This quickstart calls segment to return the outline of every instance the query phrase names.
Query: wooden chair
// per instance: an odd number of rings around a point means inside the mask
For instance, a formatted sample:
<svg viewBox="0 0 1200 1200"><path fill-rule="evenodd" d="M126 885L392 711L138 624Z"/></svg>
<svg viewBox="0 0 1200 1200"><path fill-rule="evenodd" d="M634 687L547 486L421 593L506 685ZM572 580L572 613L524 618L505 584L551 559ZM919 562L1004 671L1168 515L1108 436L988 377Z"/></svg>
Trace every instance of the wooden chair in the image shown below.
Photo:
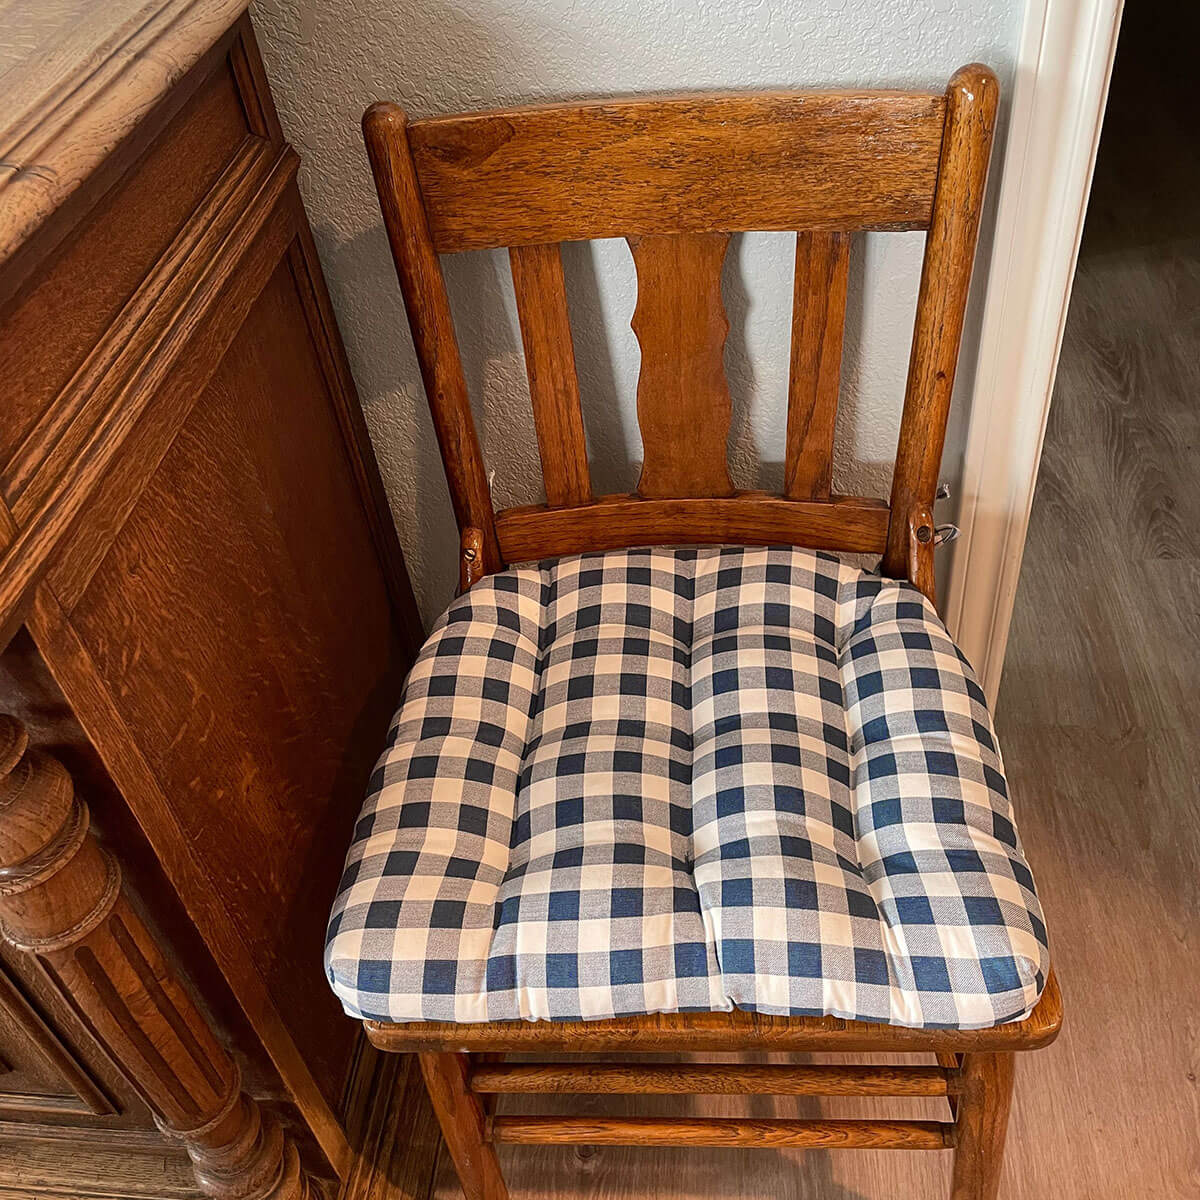
<svg viewBox="0 0 1200 1200"><path fill-rule="evenodd" d="M464 589L510 562L640 545L789 543L821 550L880 553L884 575L906 578L933 599L933 505L993 133L998 84L988 68L974 64L955 73L944 95L895 92L805 92L614 101L498 111L410 122L396 105L375 104L364 117L365 136L459 525ZM493 1147L496 1142L954 1149L954 1200L985 1200L996 1196L1013 1076L1013 1052L1050 1043L1062 1023L1059 991L1052 975L1034 1012L1024 1020L979 1030L922 1030L829 1018L781 1018L745 1012L660 1015L578 1023L366 1024L369 1039L383 1051L416 1052L464 1191L473 1200L507 1195ZM928 231L891 501L832 494L831 467L851 231ZM731 403L721 361L727 322L721 303L720 272L732 230L797 230L785 482L782 496L735 490L725 462ZM438 254L508 245L548 503L494 511L470 409ZM640 291L633 324L643 352L637 403L645 460L636 494L594 497L590 480L558 242L628 236ZM498 1093L600 1092L947 1097L952 1120L581 1119L493 1115L485 1099ZM505 1064L504 1052L578 1053L736 1051L929 1052L936 1066Z"/></svg>

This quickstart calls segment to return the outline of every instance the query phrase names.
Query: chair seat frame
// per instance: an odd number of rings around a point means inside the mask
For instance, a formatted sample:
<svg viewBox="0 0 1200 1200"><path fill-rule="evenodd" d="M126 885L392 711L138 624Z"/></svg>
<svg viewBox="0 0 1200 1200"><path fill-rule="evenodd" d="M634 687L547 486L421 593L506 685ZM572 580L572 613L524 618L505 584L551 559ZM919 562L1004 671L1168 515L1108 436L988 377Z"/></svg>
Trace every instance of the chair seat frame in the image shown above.
<svg viewBox="0 0 1200 1200"><path fill-rule="evenodd" d="M994 128L998 90L991 70L976 63L955 73L944 93L783 93L618 101L506 110L413 122L394 104L373 105L364 116L364 134L460 532L461 589L510 563L635 545L770 544L881 554L883 574L906 579L934 599L933 507ZM996 1200L1016 1053L1048 1045L1062 1026L1062 1000L1052 972L1038 1004L1025 1019L980 1030L914 1029L826 1017L777 1017L739 1011L666 1014L584 1022L364 1023L369 1041L382 1051L414 1054L468 1200L505 1200L507 1192L494 1148L498 1143L800 1147L953 1150L952 1200ZM830 481L852 230L928 231L890 500L836 495ZM720 297L720 272L731 232L750 229L798 231L783 495L736 490L726 464L731 402L721 360L728 324ZM547 502L495 512L467 392L438 254L508 246ZM638 300L632 324L642 348L637 410L645 456L636 493L595 498L592 491L558 242L627 236L637 272ZM532 1093L698 1094L945 1097L949 1120L654 1119L503 1115L495 1110L498 1095ZM929 1054L929 1065L702 1063L638 1063L637 1055L706 1052ZM605 1055L603 1063L504 1061L507 1054Z"/></svg>
<svg viewBox="0 0 1200 1200"><path fill-rule="evenodd" d="M590 1022L364 1023L368 1039L380 1051L416 1054L466 1196L473 1200L501 1200L507 1194L495 1152L499 1143L578 1145L852 1148L954 1151L952 1200L988 1200L996 1195L1012 1088L1014 1052L1048 1046L1062 1027L1062 1001L1053 972L1037 1005L1026 1019L979 1030L925 1030L825 1017L788 1018L746 1012L661 1014ZM775 1095L839 1097L946 1098L949 1120L865 1120L714 1117L626 1118L496 1115L494 1101L501 1094ZM937 1065L800 1064L611 1062L612 1055L709 1052L929 1054ZM605 1062L529 1062L528 1054L605 1055ZM505 1054L522 1054L520 1063L503 1062Z"/></svg>

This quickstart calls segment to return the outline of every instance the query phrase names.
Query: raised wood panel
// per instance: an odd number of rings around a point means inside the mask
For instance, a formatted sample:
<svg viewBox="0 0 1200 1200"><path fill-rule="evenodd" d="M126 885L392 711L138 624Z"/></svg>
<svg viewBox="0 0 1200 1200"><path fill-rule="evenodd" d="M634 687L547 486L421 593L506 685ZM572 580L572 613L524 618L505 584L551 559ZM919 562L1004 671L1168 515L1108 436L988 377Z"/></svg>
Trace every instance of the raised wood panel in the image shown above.
<svg viewBox="0 0 1200 1200"><path fill-rule="evenodd" d="M130 172L93 207L48 265L0 311L5 348L5 414L0 426L0 463L6 463L75 372L251 133L230 63L222 59ZM1 480L8 495L14 482L6 471Z"/></svg>
<svg viewBox="0 0 1200 1200"><path fill-rule="evenodd" d="M413 122L409 136L434 246L445 251L647 234L812 228L923 228L929 224L942 132L944 96L923 94L814 92L617 100L505 110Z"/></svg>
<svg viewBox="0 0 1200 1200"><path fill-rule="evenodd" d="M277 269L88 584L71 616L72 624L163 790L188 848L206 864L212 890L239 919L241 938L327 1100L336 1106L353 1033L319 979L324 916L341 864L328 847L345 845L396 694L401 666L393 641L387 591L348 462L341 454L336 417L287 260ZM149 828L150 841L175 835ZM312 989L296 989L297 979L313 979Z"/></svg>
<svg viewBox="0 0 1200 1200"><path fill-rule="evenodd" d="M54 1118L60 1116L102 1116L113 1112L113 1105L74 1050L34 1004L10 966L0 959L0 1119Z"/></svg>
<svg viewBox="0 0 1200 1200"><path fill-rule="evenodd" d="M32 743L61 760L90 807L90 823L106 844L119 850L125 884L155 936L196 990L225 1042L238 1058L246 1088L252 1095L274 1100L285 1096L279 1077L172 887L139 826L84 733L28 633L22 630L0 654L0 712L21 719ZM7 970L34 1011L66 1053L51 1052L57 1093L76 1097L76 1103L51 1113L13 1103L4 1115L8 1119L78 1130L96 1125L124 1136L131 1129L153 1131L153 1117L35 960L10 949L0 939L0 972ZM102 1107L92 1103L86 1116L79 1101L92 1089L111 1102L103 1115L91 1115ZM16 1081L0 1075L0 1091L21 1092ZM9 1043L0 1032L0 1055L7 1055Z"/></svg>

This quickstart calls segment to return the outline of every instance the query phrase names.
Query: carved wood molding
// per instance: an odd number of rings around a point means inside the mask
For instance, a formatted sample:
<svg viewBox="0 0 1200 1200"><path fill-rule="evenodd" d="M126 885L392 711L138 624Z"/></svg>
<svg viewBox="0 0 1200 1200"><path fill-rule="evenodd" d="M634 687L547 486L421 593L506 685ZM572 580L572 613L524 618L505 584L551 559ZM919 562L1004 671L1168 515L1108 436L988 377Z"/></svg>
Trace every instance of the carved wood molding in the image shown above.
<svg viewBox="0 0 1200 1200"><path fill-rule="evenodd" d="M45 1020L18 984L8 973L5 964L0 963L0 1011L69 1090L68 1094L48 1096L34 1093L0 1093L0 1116L9 1111L23 1115L32 1111L100 1116L112 1114L118 1111L102 1086L84 1063ZM0 1060L0 1075L9 1070L8 1064Z"/></svg>
<svg viewBox="0 0 1200 1200"><path fill-rule="evenodd" d="M12 717L0 715L0 935L17 949L36 954L66 998L147 1103L164 1133L180 1139L191 1157L199 1187L216 1200L322 1200L324 1188L305 1171L294 1143L242 1088L239 1068L221 1045L123 893L119 865L90 832L87 806L76 796L69 774L54 758L30 749L24 727Z"/></svg>
<svg viewBox="0 0 1200 1200"><path fill-rule="evenodd" d="M69 413L68 423L44 448L40 429L35 431L14 470L26 481L10 508L19 528L0 556L0 622L8 622L45 573L56 550L171 373L190 351L194 339L217 308L237 264L252 252L264 231L277 233L276 262L283 255L294 231L287 218L270 223L294 178L299 160L290 148L278 152L252 143L225 174L232 179L229 192L215 191L212 203L225 219L204 224L207 205L195 216L92 354L46 420L56 425L55 411ZM225 304L221 324L231 339L236 329L237 306ZM144 309L154 317L137 320ZM241 297L247 309L254 296Z"/></svg>
<svg viewBox="0 0 1200 1200"><path fill-rule="evenodd" d="M138 123L246 8L246 0L116 0L102 5L64 0L57 4L21 6L25 11L6 15L15 41L42 48L6 78L6 108L0 131L0 262L9 259L32 233L78 189ZM76 20L65 19L74 9Z"/></svg>

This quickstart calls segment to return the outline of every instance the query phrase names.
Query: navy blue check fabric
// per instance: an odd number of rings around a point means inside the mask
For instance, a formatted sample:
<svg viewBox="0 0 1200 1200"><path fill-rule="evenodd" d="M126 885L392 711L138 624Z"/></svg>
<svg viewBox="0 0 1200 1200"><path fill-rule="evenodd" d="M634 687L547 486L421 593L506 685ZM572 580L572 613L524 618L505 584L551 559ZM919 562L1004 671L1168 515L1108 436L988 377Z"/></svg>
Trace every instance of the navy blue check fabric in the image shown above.
<svg viewBox="0 0 1200 1200"><path fill-rule="evenodd" d="M327 975L349 1014L384 1021L578 1020L660 1012L744 1009L784 1015L830 1015L925 1028L980 1028L1029 1013L1045 983L1049 955L1042 915L1014 824L1000 757L983 693L931 606L915 588L794 547L622 551L550 561L489 576L449 606L412 669L354 837L327 938Z"/></svg>

